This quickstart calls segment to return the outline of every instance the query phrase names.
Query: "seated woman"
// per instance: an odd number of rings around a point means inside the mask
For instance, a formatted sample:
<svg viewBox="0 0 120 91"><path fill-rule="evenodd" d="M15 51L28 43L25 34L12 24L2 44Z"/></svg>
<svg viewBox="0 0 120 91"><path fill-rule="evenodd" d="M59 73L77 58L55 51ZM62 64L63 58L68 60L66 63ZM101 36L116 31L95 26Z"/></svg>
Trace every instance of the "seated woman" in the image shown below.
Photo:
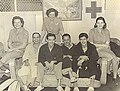
<svg viewBox="0 0 120 91"><path fill-rule="evenodd" d="M113 82L117 83L116 82L117 74L118 65L119 61L116 56L110 49L109 45L110 41L110 33L108 29L106 29L106 23L104 18L102 17L98 17L96 20L96 22L94 26L94 28L89 31L89 41L94 44L97 48L98 53L102 60L102 61L104 60L106 61L107 59L107 65L108 63L107 68L107 73L110 74L111 74L110 70L110 66L112 62L113 78Z"/></svg>
<svg viewBox="0 0 120 91"><path fill-rule="evenodd" d="M79 36L79 42L75 47L75 49L73 59L73 70L78 73L79 71L79 74L78 74L80 78L91 78L90 83L90 87L89 85L88 91L94 91L94 87L93 89L94 83L95 78L96 80L100 80L100 70L98 66L97 65L97 61L99 58L97 51L95 46L89 42L88 41L88 35L85 33L81 33Z"/></svg>
<svg viewBox="0 0 120 91"><path fill-rule="evenodd" d="M25 29L24 29L23 25L24 27L24 22L23 18L22 18L19 16L14 16L12 20L12 24L14 28L10 30L9 37L7 43L8 41L8 50L4 56L3 56L1 60L0 58L0 68L1 68L5 65L9 63L11 59L14 61L16 61L14 59L22 57L24 53L26 47L28 43L29 35L27 30Z"/></svg>

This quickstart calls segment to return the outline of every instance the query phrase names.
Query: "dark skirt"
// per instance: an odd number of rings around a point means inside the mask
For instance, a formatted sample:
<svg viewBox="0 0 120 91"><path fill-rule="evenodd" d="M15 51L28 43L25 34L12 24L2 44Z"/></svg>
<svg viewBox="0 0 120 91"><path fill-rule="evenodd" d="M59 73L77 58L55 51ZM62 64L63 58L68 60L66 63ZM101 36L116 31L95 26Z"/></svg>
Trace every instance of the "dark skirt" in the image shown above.
<svg viewBox="0 0 120 91"><path fill-rule="evenodd" d="M101 74L100 65L97 65L97 62L93 61L84 61L80 69L79 70L79 77L82 78L88 78L94 75L95 75L95 79L98 80L100 80Z"/></svg>

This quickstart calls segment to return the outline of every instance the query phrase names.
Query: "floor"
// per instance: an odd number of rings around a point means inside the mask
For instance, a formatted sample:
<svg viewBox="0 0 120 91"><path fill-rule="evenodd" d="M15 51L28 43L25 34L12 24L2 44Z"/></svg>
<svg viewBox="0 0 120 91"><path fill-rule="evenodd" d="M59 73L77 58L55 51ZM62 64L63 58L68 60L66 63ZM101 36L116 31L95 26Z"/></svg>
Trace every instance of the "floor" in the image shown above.
<svg viewBox="0 0 120 91"><path fill-rule="evenodd" d="M120 78L117 78L117 83L118 81L119 85L116 86L113 82L112 79L112 77L108 77L107 84L106 85L102 85L100 88L96 88L95 91L120 91L120 82ZM46 89L42 90L43 91L57 91L56 88L44 88ZM87 88L80 88L79 87L80 91L87 91ZM31 91L34 91L35 88L31 88ZM74 91L72 89L74 88L71 88L71 91Z"/></svg>
<svg viewBox="0 0 120 91"><path fill-rule="evenodd" d="M119 85L116 86L113 82L112 79L112 77L108 76L107 84L105 85L101 85L101 87L95 89L95 91L120 91L120 78L117 78L117 81ZM41 91L57 91L56 88L52 88L49 87L45 88ZM79 87L80 91L87 91L87 88L80 88ZM35 88L31 88L30 87L31 91L34 91ZM73 88L71 88L71 91L73 91ZM6 89L5 91L7 91Z"/></svg>

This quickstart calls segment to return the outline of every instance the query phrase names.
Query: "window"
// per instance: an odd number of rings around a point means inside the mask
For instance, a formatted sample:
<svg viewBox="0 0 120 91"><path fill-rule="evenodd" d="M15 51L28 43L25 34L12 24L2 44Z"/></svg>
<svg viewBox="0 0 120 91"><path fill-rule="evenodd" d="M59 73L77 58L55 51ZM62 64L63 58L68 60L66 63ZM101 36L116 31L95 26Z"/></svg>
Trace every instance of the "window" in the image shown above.
<svg viewBox="0 0 120 91"><path fill-rule="evenodd" d="M13 12L26 11L42 11L42 0L1 0L0 3L0 12Z"/></svg>

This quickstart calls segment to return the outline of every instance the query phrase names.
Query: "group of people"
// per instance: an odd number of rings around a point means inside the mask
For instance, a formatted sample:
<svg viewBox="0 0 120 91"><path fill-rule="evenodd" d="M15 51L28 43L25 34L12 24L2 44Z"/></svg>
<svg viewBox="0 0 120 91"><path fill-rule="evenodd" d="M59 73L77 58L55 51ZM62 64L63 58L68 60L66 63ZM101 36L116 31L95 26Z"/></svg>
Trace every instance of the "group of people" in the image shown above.
<svg viewBox="0 0 120 91"><path fill-rule="evenodd" d="M23 63L22 68L18 70L17 79L19 80L21 87L24 91L29 91L29 85L34 86L36 79L39 81L39 85L35 90L35 91L39 91L43 89L44 88L42 82L43 84L44 75L47 73L54 73L56 77L58 85L56 89L59 91L64 91L62 87L61 86L61 80L65 77L69 79L69 83L68 81L65 88L65 91L70 91L70 83L74 83L74 91L79 91L78 85L77 80L78 82L78 78L85 78L83 77L91 78L90 83L90 87L89 85L88 91L94 91L94 80L100 80L101 73L100 66L102 61L107 61L107 73L108 75L112 74L110 69L110 65L112 64L113 78L113 82L116 82L118 66L119 62L118 58L110 48L110 33L108 29L107 30L107 25L104 18L103 17L99 17L97 18L95 23L94 28L89 31L89 34L85 33L80 33L79 36L79 42L78 44L74 44L72 43L70 34L66 33L64 33L64 29L62 23L62 21L57 17L58 15L58 11L53 8L49 8L46 13L48 17L44 19L42 31L42 32L41 36L38 32L34 32L32 35L32 43L28 43L29 36L28 31L23 28L24 24L24 19L18 16L13 17L12 22L14 29L11 30L9 36L8 43L8 47L9 51L5 52L1 57L0 62L0 69L5 70L3 71L9 70L9 66L6 64L8 64L10 59L15 59L21 57L23 58Z"/></svg>
<svg viewBox="0 0 120 91"><path fill-rule="evenodd" d="M29 90L28 85L34 86L36 80L37 78L39 82L39 86L35 89L35 91L39 91L43 89L44 88L43 85L44 76L47 72L50 73L54 72L55 75L58 83L57 91L64 91L62 87L61 86L61 80L65 77L69 79L69 82L66 83L65 91L70 91L70 84L73 83L74 85L74 91L79 91L77 81L79 77L83 78L88 77L86 78L91 78L90 85L91 86L87 89L89 90L90 89L94 90L93 85L94 87L94 80L100 80L100 70L98 66L97 61L99 58L97 51L95 46L89 42L88 41L88 35L85 33L81 33L79 36L79 43L76 45L71 42L71 38L70 34L67 33L63 34L62 38L63 42L61 45L61 46L56 43L55 42L56 38L55 34L49 33L47 34L46 39L47 43L42 45L40 41L41 37L39 33L35 32L32 36L33 42L27 46L25 52L23 56L23 64L22 68L18 71L18 76L20 77L22 84L23 82L22 86L25 91ZM23 73L24 70L27 73ZM38 56L38 61L37 59ZM27 69L26 67L27 65ZM79 70L79 74L78 72Z"/></svg>

